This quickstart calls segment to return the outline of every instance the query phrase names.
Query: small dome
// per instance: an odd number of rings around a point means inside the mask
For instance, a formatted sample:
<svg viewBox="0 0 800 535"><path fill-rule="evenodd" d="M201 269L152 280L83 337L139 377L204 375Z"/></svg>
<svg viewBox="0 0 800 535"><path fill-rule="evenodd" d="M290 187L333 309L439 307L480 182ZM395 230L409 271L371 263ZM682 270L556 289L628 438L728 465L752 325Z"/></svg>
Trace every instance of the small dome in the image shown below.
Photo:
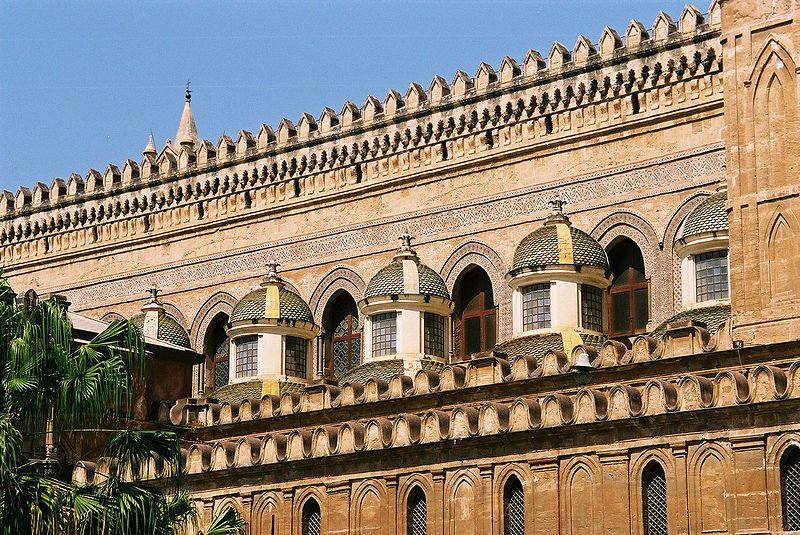
<svg viewBox="0 0 800 535"><path fill-rule="evenodd" d="M446 299L450 299L450 295L442 278L438 273L421 262L412 248L410 242L412 238L406 235L401 237L403 243L391 263L380 270L370 281L365 290L364 297L368 299L377 296L406 294L433 295ZM406 278L405 269L413 270L416 265L416 274L409 274L409 278L416 276L418 280L418 291L406 288ZM412 260L413 264L407 264L403 262Z"/></svg>
<svg viewBox="0 0 800 535"><path fill-rule="evenodd" d="M405 290L404 272L403 261L395 260L388 265L381 269L369 282L365 291L365 299L380 295L406 294L411 293ZM447 299L451 297L441 276L432 269L417 260L417 266L419 285L419 291L414 293L425 295L434 295Z"/></svg>
<svg viewBox="0 0 800 535"><path fill-rule="evenodd" d="M710 196L698 205L687 217L680 234L679 239L684 239L691 236L708 232L728 231L728 218L726 209L727 195L727 191L721 191Z"/></svg>
<svg viewBox="0 0 800 535"><path fill-rule="evenodd" d="M515 251L511 273L528 268L538 268L555 265L593 266L608 270L609 265L606 253L600 244L593 238L583 231L573 227L564 215L559 218L547 221L545 225L535 230L522 240Z"/></svg>
<svg viewBox="0 0 800 535"><path fill-rule="evenodd" d="M560 351L571 352L574 347L565 348L564 343L565 336L561 333L550 333L546 334L532 335L512 339L497 345L494 349L495 352L505 354L508 360L512 362L518 358L523 357L534 357L540 364L545 354L549 351ZM605 340L605 337L586 333L578 333L581 343L586 347L592 347L599 350Z"/></svg>
<svg viewBox="0 0 800 535"><path fill-rule="evenodd" d="M666 332L668 324L680 321L691 320L705 324L709 334L714 334L719 328L726 321L731 317L731 305L716 305L714 306L696 308L683 311L664 321L649 334L654 338L661 340Z"/></svg>
<svg viewBox="0 0 800 535"><path fill-rule="evenodd" d="M267 289L262 287L247 294L235 305L230 318L231 323L243 320L257 320L266 318L266 303ZM309 307L299 295L285 288L280 288L278 292L279 300L279 318L314 323L314 319Z"/></svg>
<svg viewBox="0 0 800 535"><path fill-rule="evenodd" d="M157 339L163 341L191 349L189 337L187 332L174 317L166 313L161 313L159 316ZM130 318L130 322L141 332L143 332L145 313L139 313Z"/></svg>

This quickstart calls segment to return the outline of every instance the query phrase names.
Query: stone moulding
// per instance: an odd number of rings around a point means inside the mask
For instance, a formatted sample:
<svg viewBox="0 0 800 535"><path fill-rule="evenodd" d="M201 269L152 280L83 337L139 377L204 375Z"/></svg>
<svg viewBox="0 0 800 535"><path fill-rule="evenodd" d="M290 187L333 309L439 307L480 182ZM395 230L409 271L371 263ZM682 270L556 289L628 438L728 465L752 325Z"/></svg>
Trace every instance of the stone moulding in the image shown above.
<svg viewBox="0 0 800 535"><path fill-rule="evenodd" d="M714 410L721 407L776 402L800 397L800 359L777 366L753 365L743 375L726 369L710 376L689 374L673 379L650 380L643 384L611 384L569 392L554 392L539 396L528 396L502 402L483 402L438 410L434 409L418 414L408 413L278 432L219 440L213 443L196 443L184 449L185 473L192 474L345 454L361 451L376 450L565 426L588 425L605 421L684 412ZM97 474L111 461L102 458L97 463L79 462L72 477L80 484L97 483ZM159 478L158 467L154 463L144 471L144 477ZM737 395L729 394L732 384ZM742 375L738 380L732 373Z"/></svg>
<svg viewBox="0 0 800 535"><path fill-rule="evenodd" d="M721 102L721 68L712 45L701 52L697 43L685 42L684 56L669 57L674 49L651 48L653 66L640 66L642 59L632 59L627 74L615 71L620 65L611 66L592 80L580 78L551 81L545 92L530 95L517 86L507 102L490 101L481 109L478 101L465 101L462 114L441 110L427 122L374 137L371 142L360 137L347 138L343 145L308 154L306 147L288 147L283 160L271 153L254 159L174 174L107 190L98 187L94 193L69 196L54 206L44 202L35 209L14 210L0 211L9 223L0 229L0 253L8 264L23 264L29 259L60 256L70 251L101 246L191 227L198 227L218 219L230 219L239 213L252 213L270 206L286 208L304 199L315 201L342 189L352 190L389 177L415 174L420 166L444 168L491 154L492 149L556 142L584 131L594 134L612 124L631 128L632 120ZM24 191L13 202L26 207ZM486 99L503 98L503 94L485 95ZM425 117L408 116L411 122Z"/></svg>

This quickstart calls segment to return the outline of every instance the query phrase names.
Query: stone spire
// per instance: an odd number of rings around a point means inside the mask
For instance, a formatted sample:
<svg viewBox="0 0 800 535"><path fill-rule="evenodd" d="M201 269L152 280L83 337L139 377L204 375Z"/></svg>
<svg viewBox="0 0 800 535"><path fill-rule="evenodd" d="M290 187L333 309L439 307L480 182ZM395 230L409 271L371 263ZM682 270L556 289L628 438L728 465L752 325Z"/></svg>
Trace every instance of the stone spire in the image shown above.
<svg viewBox="0 0 800 535"><path fill-rule="evenodd" d="M175 144L176 148L180 146L188 145L192 149L195 147L199 140L191 106L191 91L187 82L184 107L175 139Z"/></svg>
<svg viewBox="0 0 800 535"><path fill-rule="evenodd" d="M157 152L157 151L155 146L153 137L152 132L149 137L149 140L147 145L143 151L143 155L151 154L156 156Z"/></svg>

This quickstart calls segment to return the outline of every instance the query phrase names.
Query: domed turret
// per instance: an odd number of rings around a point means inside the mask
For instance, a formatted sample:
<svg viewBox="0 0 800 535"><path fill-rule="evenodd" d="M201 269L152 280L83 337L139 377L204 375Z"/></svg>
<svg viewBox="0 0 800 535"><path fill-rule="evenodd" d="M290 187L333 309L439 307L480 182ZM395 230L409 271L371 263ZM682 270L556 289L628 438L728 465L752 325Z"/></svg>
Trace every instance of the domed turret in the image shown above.
<svg viewBox="0 0 800 535"><path fill-rule="evenodd" d="M142 312L130 318L130 322L141 331L143 335L187 348L191 348L189 337L187 332L174 317L168 314L158 299L158 289L154 285L150 290L150 299L142 308Z"/></svg>
<svg viewBox="0 0 800 535"><path fill-rule="evenodd" d="M722 185L717 192L708 197L689 213L678 232L673 248L681 261L682 296L684 310L700 307L724 305L729 304L728 277L728 219L726 207L727 197L726 185Z"/></svg>
<svg viewBox="0 0 800 535"><path fill-rule="evenodd" d="M229 353L232 357L231 383L260 380L265 386L262 391L278 393L278 382L305 382L311 375L310 342L319 332L307 303L296 293L286 288L285 282L277 273L278 263L267 264L267 273L259 288L248 293L234 306L227 331L230 341Z"/></svg>
<svg viewBox="0 0 800 535"><path fill-rule="evenodd" d="M411 244L412 236L405 235L400 237L402 244L390 263L373 276L366 287L365 298L358 304L366 319L364 330L364 366L376 361L395 360L409 373L422 368L424 361L445 362L450 352L450 317L453 307L447 287L439 274L421 262Z"/></svg>
<svg viewBox="0 0 800 535"><path fill-rule="evenodd" d="M604 332L605 289L611 284L608 259L603 247L587 233L574 227L562 210L564 202L558 198L550 203L552 211L541 227L533 231L521 241L515 252L512 267L506 277L513 290L513 331L515 337L556 332L568 329L600 335Z"/></svg>

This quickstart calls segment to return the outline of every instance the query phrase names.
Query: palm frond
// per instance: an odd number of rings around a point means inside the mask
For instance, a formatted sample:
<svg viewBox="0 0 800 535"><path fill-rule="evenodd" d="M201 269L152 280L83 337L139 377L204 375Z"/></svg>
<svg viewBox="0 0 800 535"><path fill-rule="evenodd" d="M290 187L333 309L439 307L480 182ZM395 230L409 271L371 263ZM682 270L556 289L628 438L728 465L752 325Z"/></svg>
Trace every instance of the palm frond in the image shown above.
<svg viewBox="0 0 800 535"><path fill-rule="evenodd" d="M244 535L246 523L237 510L231 507L224 507L212 520L208 527L205 531L199 531L197 535Z"/></svg>

